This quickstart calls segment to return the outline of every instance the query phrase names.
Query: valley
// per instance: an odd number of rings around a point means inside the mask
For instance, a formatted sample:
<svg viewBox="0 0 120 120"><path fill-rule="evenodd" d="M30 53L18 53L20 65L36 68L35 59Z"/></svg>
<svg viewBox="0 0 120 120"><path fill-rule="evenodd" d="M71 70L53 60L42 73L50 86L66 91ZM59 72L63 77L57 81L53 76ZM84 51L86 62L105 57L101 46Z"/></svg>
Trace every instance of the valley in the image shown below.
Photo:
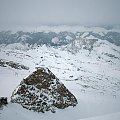
<svg viewBox="0 0 120 120"><path fill-rule="evenodd" d="M43 44L30 44L24 41L25 43L20 42L16 43L5 44L1 44L0 53L0 96L8 96L9 104L4 109L0 111L0 120L8 120L9 117L14 120L16 116L20 119L32 119L34 116L36 120L40 118L47 120L55 120L55 119L59 120L61 118L58 116L64 116L63 120L69 119L70 120L82 120L85 118L91 117L120 112L120 79L120 48L119 44L110 42L110 40L105 39L103 40L94 35L94 39L92 36L93 32L90 36L88 32L84 32L81 36L75 36L74 32L74 39L70 39L69 36L66 44L64 41L61 45ZM62 83L67 87L70 92L74 94L78 101L78 105L74 108L70 107L63 110L59 110L54 114L47 112L45 114L41 113L35 113L31 111L25 110L19 105L10 103L12 93L22 80L32 73L38 67L42 67L49 68ZM103 30L99 35L99 36L107 31ZM25 40L24 36L20 39ZM64 37L65 33L60 36ZM73 36L73 33L69 34ZM28 113L28 116L24 115ZM55 38L53 42L55 43ZM113 120L118 120L117 118ZM67 35L68 37L68 31ZM7 114L7 116L4 115Z"/></svg>

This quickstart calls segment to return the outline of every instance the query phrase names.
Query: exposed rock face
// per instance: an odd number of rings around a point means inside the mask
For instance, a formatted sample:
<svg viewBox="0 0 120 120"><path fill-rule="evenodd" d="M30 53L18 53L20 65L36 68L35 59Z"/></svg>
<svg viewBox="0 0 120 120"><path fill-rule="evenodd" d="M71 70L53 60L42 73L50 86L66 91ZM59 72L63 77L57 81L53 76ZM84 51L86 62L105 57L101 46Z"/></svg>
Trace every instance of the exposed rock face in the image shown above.
<svg viewBox="0 0 120 120"><path fill-rule="evenodd" d="M19 63L17 63L13 61L9 61L4 59L0 59L0 66L5 67L10 66L12 68L22 70L22 69L27 70L29 70L29 67L23 65Z"/></svg>
<svg viewBox="0 0 120 120"><path fill-rule="evenodd" d="M39 112L43 112L51 110L53 112L55 112L55 108L58 108L63 109L69 106L75 106L77 105L77 101L75 97L59 80L48 68L39 68L25 79L22 80L20 84L14 91L11 97L11 101L14 103L18 103L22 105L23 107L28 109L31 110Z"/></svg>

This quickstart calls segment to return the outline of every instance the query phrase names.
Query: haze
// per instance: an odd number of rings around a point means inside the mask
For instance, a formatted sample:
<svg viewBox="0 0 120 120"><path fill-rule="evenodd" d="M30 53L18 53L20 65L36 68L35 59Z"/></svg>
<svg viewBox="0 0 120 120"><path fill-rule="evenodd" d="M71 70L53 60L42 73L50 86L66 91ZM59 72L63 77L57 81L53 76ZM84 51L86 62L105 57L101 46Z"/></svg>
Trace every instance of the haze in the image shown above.
<svg viewBox="0 0 120 120"><path fill-rule="evenodd" d="M0 0L0 26L1 28L7 26L7 27L11 26L18 25L22 26L27 25L35 26L43 24L47 24L51 25L54 24L66 24L77 25L75 24L84 25L89 25L108 24L112 25L115 24L120 24L120 0Z"/></svg>

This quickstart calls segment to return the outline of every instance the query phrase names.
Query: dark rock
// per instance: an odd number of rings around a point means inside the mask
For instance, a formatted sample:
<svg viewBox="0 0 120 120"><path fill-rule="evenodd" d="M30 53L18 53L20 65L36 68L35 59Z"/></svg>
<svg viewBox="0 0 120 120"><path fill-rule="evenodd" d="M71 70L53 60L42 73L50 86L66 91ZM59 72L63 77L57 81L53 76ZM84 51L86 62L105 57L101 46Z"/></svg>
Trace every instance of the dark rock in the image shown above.
<svg viewBox="0 0 120 120"><path fill-rule="evenodd" d="M28 70L29 70L29 67L23 65L19 63L17 63L13 61L9 61L4 59L0 59L0 66L5 67L10 66L11 68L18 69L23 70L21 69Z"/></svg>
<svg viewBox="0 0 120 120"><path fill-rule="evenodd" d="M0 97L0 107L4 105L7 105L8 104L7 99L7 97Z"/></svg>
<svg viewBox="0 0 120 120"><path fill-rule="evenodd" d="M11 102L16 103L17 103L21 104L24 108L35 111L40 112L50 111L54 113L56 108L63 109L70 106L76 106L77 104L77 100L75 97L59 80L48 68L37 68L37 70L30 75L25 79L22 80L20 84L14 91L11 97Z"/></svg>

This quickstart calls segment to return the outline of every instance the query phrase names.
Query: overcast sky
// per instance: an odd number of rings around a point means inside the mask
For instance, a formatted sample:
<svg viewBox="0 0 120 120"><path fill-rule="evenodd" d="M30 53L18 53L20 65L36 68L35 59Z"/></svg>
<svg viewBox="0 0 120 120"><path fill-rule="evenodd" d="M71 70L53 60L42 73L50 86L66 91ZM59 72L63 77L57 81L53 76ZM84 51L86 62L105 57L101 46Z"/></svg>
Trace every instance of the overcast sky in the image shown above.
<svg viewBox="0 0 120 120"><path fill-rule="evenodd" d="M31 25L50 24L74 24L87 25L106 24L120 24L120 0L0 0L0 26L20 25Z"/></svg>

